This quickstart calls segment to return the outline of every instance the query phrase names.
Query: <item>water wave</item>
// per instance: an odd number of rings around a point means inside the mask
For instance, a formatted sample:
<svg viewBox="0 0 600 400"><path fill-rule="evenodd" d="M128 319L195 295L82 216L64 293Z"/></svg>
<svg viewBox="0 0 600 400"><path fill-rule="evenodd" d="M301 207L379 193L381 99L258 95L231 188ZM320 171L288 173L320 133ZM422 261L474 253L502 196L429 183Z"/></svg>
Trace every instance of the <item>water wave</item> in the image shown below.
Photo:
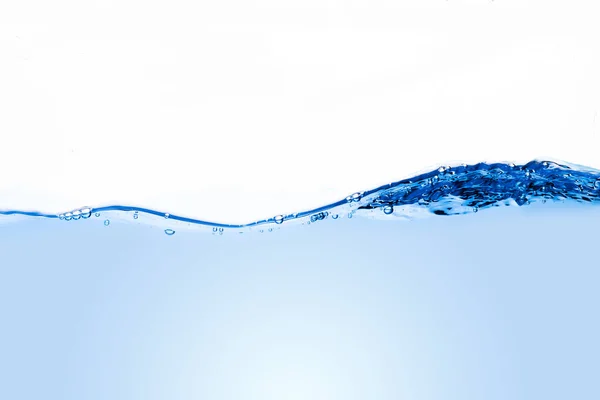
<svg viewBox="0 0 600 400"><path fill-rule="evenodd" d="M211 228L216 233L222 233L226 229L254 228L264 225L277 226L292 223L313 223L326 219L351 218L362 213L373 215L377 211L380 217L400 217L411 218L428 215L440 215L444 216L477 212L486 208L512 205L523 206L536 202L560 202L571 201L583 203L600 203L600 171L594 169L561 162L535 160L523 165L499 163L452 166L444 166L432 171L365 191L352 194L341 200L318 208L285 215L279 215L243 224L229 224L206 221L135 206L113 205L102 207L86 207L59 214L50 214L33 211L5 210L0 211L0 216L40 217L68 221L86 220L95 217L102 217L104 225L108 226L112 220L137 220L154 225L169 226L165 231L168 235L174 234L173 225L200 228Z"/></svg>

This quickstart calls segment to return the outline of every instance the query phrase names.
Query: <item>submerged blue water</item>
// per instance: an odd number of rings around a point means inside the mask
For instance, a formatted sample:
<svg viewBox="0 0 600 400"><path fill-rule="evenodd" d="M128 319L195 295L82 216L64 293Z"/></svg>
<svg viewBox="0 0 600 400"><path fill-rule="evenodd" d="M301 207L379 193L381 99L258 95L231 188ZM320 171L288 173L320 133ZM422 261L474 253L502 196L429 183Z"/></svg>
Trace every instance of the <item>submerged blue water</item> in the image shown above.
<svg viewBox="0 0 600 400"><path fill-rule="evenodd" d="M597 366L600 355L600 324L598 317L600 270L595 251L600 217L598 171L553 163L536 162L521 166L500 164L445 168L358 194L315 210L262 220L246 226L206 223L133 207L88 208L77 213L26 218L0 227L0 399L213 399L217 400L324 399L533 399L598 399ZM198 225L215 235L184 233ZM8 212L2 218L13 219L15 212ZM298 229L283 229L297 222Z"/></svg>

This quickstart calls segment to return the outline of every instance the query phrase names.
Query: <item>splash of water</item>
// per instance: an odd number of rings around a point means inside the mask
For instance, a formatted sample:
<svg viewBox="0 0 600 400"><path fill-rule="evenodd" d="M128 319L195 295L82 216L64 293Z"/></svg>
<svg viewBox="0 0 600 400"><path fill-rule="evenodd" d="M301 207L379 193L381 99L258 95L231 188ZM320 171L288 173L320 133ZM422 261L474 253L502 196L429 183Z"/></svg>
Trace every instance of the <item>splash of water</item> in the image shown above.
<svg viewBox="0 0 600 400"><path fill-rule="evenodd" d="M96 217L104 216L104 226L109 226L112 219L127 220L165 227L166 235L173 235L175 225L185 228L212 228L214 233L222 234L224 229L247 229L266 224L280 225L300 222L308 224L328 219L338 219L341 215L350 218L355 214L365 213L369 215L380 211L380 216L412 218L429 215L451 215L472 213L491 207L516 205L522 206L538 202L557 202L572 201L582 203L600 203L600 171L570 164L547 161L532 161L523 165L498 163L490 164L483 163L450 167L444 166L426 173L366 191L354 193L339 201L315 209L284 215L280 215L244 224L228 224L200 220L140 207L116 205L95 208L85 207L56 215L30 211L8 210L0 211L0 216L42 217L67 221L89 220L92 215Z"/></svg>

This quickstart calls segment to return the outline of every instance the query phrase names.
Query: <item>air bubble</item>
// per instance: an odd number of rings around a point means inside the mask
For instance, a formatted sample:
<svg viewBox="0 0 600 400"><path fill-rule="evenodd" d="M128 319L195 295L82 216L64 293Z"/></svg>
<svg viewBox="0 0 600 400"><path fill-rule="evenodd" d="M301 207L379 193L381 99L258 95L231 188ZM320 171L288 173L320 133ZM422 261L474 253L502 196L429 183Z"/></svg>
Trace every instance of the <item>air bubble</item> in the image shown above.
<svg viewBox="0 0 600 400"><path fill-rule="evenodd" d="M351 212L349 213L348 214L348 218L352 218L353 217L353 213Z"/></svg>
<svg viewBox="0 0 600 400"><path fill-rule="evenodd" d="M60 220L64 220L65 218L64 214L59 214L58 217Z"/></svg>
<svg viewBox="0 0 600 400"><path fill-rule="evenodd" d="M171 216L170 215L169 213L165 213L164 218L167 219Z"/></svg>
<svg viewBox="0 0 600 400"><path fill-rule="evenodd" d="M110 222L107 218L104 222L105 227L106 226L109 226L110 224Z"/></svg>
<svg viewBox="0 0 600 400"><path fill-rule="evenodd" d="M474 213L477 213L479 209L478 207L473 207L473 209L472 209Z"/></svg>
<svg viewBox="0 0 600 400"><path fill-rule="evenodd" d="M72 219L72 213L70 212L68 212L64 214L65 220L69 221L70 220Z"/></svg>
<svg viewBox="0 0 600 400"><path fill-rule="evenodd" d="M136 211L133 216L134 219L138 219L139 216L137 211Z"/></svg>
<svg viewBox="0 0 600 400"><path fill-rule="evenodd" d="M165 234L171 236L175 234L175 231L171 229L165 229Z"/></svg>
<svg viewBox="0 0 600 400"><path fill-rule="evenodd" d="M282 224L284 220L284 216L282 215L278 215L274 217L274 219L276 224Z"/></svg>
<svg viewBox="0 0 600 400"><path fill-rule="evenodd" d="M383 207L383 213L387 215L388 215L392 214L394 210L393 211L393 206L389 205L387 205Z"/></svg>
<svg viewBox="0 0 600 400"><path fill-rule="evenodd" d="M90 218L92 213L92 212L91 208L87 207L85 207L80 210L81 212L81 217L85 219Z"/></svg>
<svg viewBox="0 0 600 400"><path fill-rule="evenodd" d="M357 192L347 197L346 196L346 201L350 203L351 202L358 202L361 200L363 193L359 192Z"/></svg>
<svg viewBox="0 0 600 400"><path fill-rule="evenodd" d="M222 228L218 228L219 235L222 235L224 231L224 228L220 227Z"/></svg>
<svg viewBox="0 0 600 400"><path fill-rule="evenodd" d="M78 210L76 210L72 212L72 219L75 220L79 220L81 217L81 212Z"/></svg>
<svg viewBox="0 0 600 400"><path fill-rule="evenodd" d="M216 233L218 230L218 228L217 227L213 227L212 230L212 231Z"/></svg>
<svg viewBox="0 0 600 400"><path fill-rule="evenodd" d="M337 214L333 214L332 216L332 220L333 219L335 220L339 218L339 215Z"/></svg>
<svg viewBox="0 0 600 400"><path fill-rule="evenodd" d="M273 228L269 228L268 230L269 232L273 232Z"/></svg>
<svg viewBox="0 0 600 400"><path fill-rule="evenodd" d="M327 212L321 212L311 216L311 222L315 222L319 220L324 220L330 214Z"/></svg>
<svg viewBox="0 0 600 400"><path fill-rule="evenodd" d="M95 217L99 217L100 215L99 211L98 213L97 211L95 214Z"/></svg>

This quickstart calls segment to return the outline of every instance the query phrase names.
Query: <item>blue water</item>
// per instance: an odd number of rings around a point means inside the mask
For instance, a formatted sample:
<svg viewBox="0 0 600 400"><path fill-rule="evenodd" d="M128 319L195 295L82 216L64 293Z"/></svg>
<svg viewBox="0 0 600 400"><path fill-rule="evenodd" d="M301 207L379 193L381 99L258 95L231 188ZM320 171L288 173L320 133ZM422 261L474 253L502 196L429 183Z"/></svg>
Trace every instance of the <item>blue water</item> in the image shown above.
<svg viewBox="0 0 600 400"><path fill-rule="evenodd" d="M598 317L600 264L597 260L597 228L600 224L598 171L572 165L535 162L520 167L501 164L446 168L364 192L319 209L237 225L192 220L177 215L132 207L87 208L61 216L10 211L0 218L15 222L0 225L0 399L191 399L232 400L327 399L359 400L368 399L600 399L597 375L600 352L600 322ZM213 234L192 234L197 228Z"/></svg>
<svg viewBox="0 0 600 400"><path fill-rule="evenodd" d="M334 203L317 208L240 224L228 224L215 221L207 221L140 207L117 205L98 207L86 207L59 214L51 214L32 211L8 210L0 211L0 215L9 216L39 217L71 221L83 220L100 216L105 226L109 226L111 219L127 220L134 219L137 223L142 215L148 224L166 226L165 233L172 236L177 228L212 228L213 233L223 233L225 229L242 232L258 228L263 231L285 223L314 223L330 217L336 219L345 217L350 218L357 213L374 217L374 212L405 218L413 218L429 214L442 215L468 214L492 207L516 205L521 206L539 202L558 202L573 201L583 203L597 203L600 199L600 171L563 162L543 161L536 160L523 165L497 163L491 164L481 163L473 165L443 166L433 171L368 190L354 193Z"/></svg>

